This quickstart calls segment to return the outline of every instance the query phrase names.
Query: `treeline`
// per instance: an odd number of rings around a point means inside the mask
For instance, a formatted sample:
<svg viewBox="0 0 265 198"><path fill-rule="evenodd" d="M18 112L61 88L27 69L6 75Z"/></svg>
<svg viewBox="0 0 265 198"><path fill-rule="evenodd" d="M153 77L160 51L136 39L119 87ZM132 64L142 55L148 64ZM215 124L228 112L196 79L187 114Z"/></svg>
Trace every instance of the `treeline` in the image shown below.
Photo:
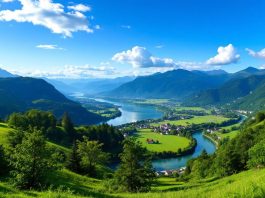
<svg viewBox="0 0 265 198"><path fill-rule="evenodd" d="M142 147L140 143L133 138L128 138L124 139L122 134L118 130L111 126L105 124L97 126L89 126L75 127L66 112L61 120L57 120L52 113L35 110L31 110L23 114L19 113L10 114L7 124L14 129L8 133L6 145L0 146L0 176L11 182L19 189L35 189L42 190L54 185L59 185L53 179L57 171L66 168L76 173L90 177L105 178L107 191L128 191L133 192L144 191L148 191L155 176L150 159L150 155L145 148ZM112 158L116 158L119 157L121 161L120 165L115 173L106 166ZM60 146L49 143L52 141L59 141L58 137L62 137L64 143L71 146L70 152L60 148Z"/></svg>
<svg viewBox="0 0 265 198"><path fill-rule="evenodd" d="M215 176L220 177L227 176L233 174L252 168L264 167L265 163L265 123L263 122L265 119L265 113L259 112L261 113L257 113L255 119L249 119L244 125L241 131L237 136L237 137L230 140L225 140L218 149L215 154L209 155L204 151L200 157L193 159L188 162L186 170L182 178L189 179L198 179Z"/></svg>

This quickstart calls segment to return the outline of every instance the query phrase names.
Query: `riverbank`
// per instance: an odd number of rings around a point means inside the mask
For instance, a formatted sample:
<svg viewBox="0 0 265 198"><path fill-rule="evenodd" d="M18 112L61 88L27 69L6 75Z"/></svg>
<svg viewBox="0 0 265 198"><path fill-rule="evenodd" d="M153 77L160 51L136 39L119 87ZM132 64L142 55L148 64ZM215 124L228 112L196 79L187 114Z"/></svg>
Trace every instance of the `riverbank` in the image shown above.
<svg viewBox="0 0 265 198"><path fill-rule="evenodd" d="M216 148L218 148L219 143L210 136L204 132L203 131L203 136L211 141L211 142L215 144Z"/></svg>

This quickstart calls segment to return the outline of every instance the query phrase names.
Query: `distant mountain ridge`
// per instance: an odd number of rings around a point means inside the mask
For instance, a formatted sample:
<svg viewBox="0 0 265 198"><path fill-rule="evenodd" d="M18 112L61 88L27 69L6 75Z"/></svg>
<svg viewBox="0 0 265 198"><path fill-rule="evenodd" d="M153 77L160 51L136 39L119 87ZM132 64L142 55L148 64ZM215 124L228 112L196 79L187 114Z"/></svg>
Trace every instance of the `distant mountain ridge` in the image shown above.
<svg viewBox="0 0 265 198"><path fill-rule="evenodd" d="M135 79L135 77L130 76L126 76L124 77L120 77L112 79L99 79L101 78L95 79L46 79L45 77L45 80L53 85L60 91L66 94L70 94L76 92L81 92L87 95L91 95L98 94L98 93L110 91L120 86L125 83L129 82Z"/></svg>
<svg viewBox="0 0 265 198"><path fill-rule="evenodd" d="M265 83L265 75L254 75L244 78L233 78L227 82L219 88L207 90L198 93L191 97L187 98L186 104L197 105L209 105L224 104L235 100L241 97L247 96L249 94L260 86Z"/></svg>
<svg viewBox="0 0 265 198"><path fill-rule="evenodd" d="M7 78L14 77L18 77L18 75L15 75L5 70L0 68L0 78Z"/></svg>
<svg viewBox="0 0 265 198"><path fill-rule="evenodd" d="M102 94L105 96L111 97L130 98L172 98L180 100L196 92L209 89L218 87L220 86L229 79L229 75L225 72L218 71L215 75L214 72L208 74L207 72L197 71L189 71L181 69L170 71L163 73L157 73L149 76L145 76L139 77L132 81L124 84L117 88L112 91Z"/></svg>
<svg viewBox="0 0 265 198"><path fill-rule="evenodd" d="M51 85L45 81L41 79L30 78L26 77L18 77L16 78L0 78L0 117L3 118L14 112L22 112L33 108L48 111L52 111L59 119L63 114L64 112L68 112L72 118L75 124L93 124L97 123L101 121L101 117L95 114L89 112L78 103L72 101L68 99Z"/></svg>

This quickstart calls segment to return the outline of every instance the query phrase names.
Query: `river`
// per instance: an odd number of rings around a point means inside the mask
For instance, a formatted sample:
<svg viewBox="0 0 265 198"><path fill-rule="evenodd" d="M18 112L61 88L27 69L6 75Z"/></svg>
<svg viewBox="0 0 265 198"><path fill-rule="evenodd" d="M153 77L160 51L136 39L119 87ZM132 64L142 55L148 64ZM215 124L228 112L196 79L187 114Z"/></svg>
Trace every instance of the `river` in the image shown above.
<svg viewBox="0 0 265 198"><path fill-rule="evenodd" d="M121 111L121 116L114 119L109 120L107 123L110 125L116 126L132 122L134 122L149 119L157 119L162 117L164 113L158 110L153 106L149 105L144 105L136 104L125 102L113 100L97 99L93 99L99 102L105 102L113 104L117 106L119 106L119 110Z"/></svg>
<svg viewBox="0 0 265 198"><path fill-rule="evenodd" d="M107 123L115 126L123 124L142 120L149 119L155 119L163 117L163 113L159 111L153 106L143 105L139 105L131 103L117 101L98 99L95 100L102 102L106 102L117 105L122 113L120 117L113 119L107 122ZM153 160L153 166L156 171L177 169L181 167L186 166L187 161L191 159L199 156L204 149L210 154L214 153L216 149L215 145L208 139L203 136L201 131L193 134L193 136L197 141L197 145L193 154L181 157L177 157L168 159Z"/></svg>

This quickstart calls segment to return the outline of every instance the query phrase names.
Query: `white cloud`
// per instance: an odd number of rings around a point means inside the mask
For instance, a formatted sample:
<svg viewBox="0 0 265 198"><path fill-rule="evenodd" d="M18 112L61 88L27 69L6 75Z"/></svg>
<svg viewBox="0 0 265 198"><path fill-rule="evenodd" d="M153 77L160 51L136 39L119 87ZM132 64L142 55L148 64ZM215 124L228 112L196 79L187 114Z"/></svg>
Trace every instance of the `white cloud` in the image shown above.
<svg viewBox="0 0 265 198"><path fill-rule="evenodd" d="M7 3L14 2L16 0L3 0L0 2Z"/></svg>
<svg viewBox="0 0 265 198"><path fill-rule="evenodd" d="M57 46L58 45L44 44L39 44L41 45L37 45L36 48L44 49L49 50L63 50L65 49Z"/></svg>
<svg viewBox="0 0 265 198"><path fill-rule="evenodd" d="M174 59L166 58L160 58L152 56L152 55L146 48L138 46L136 46L129 50L125 51L115 54L112 58L113 61L116 61L122 63L126 63L131 64L134 68L138 68L157 67L172 67L176 66L173 60Z"/></svg>
<svg viewBox="0 0 265 198"><path fill-rule="evenodd" d="M12 71L16 74L23 76L37 77L56 78L77 78L75 79L82 78L103 78L113 76L117 74L118 74L118 72L114 67L108 66L101 66L97 67L88 65L80 66L67 65L63 67L65 68L55 70L47 71L40 70L19 72L15 71Z"/></svg>
<svg viewBox="0 0 265 198"><path fill-rule="evenodd" d="M91 11L91 7L81 4L77 4L77 5L68 6L68 9L70 9L81 12L86 12Z"/></svg>
<svg viewBox="0 0 265 198"><path fill-rule="evenodd" d="M74 10L67 12L62 4L55 3L51 0L17 0L21 3L22 7L21 9L13 10L4 10L0 11L0 21L7 21L26 22L31 23L34 25L38 25L43 26L49 29L54 33L61 34L66 37L71 37L73 32L82 31L88 32L90 33L94 31L89 26L89 22L86 16L82 13L80 11Z"/></svg>
<svg viewBox="0 0 265 198"><path fill-rule="evenodd" d="M233 63L237 63L240 58L240 55L236 53L236 50L232 44L228 44L230 45L224 46L226 47L220 46L217 51L218 53L217 55L211 58L206 61L206 64L211 65L227 65Z"/></svg>
<svg viewBox="0 0 265 198"><path fill-rule="evenodd" d="M265 58L265 48L257 52L251 49L247 48L246 49L246 50L248 53L250 55L257 58Z"/></svg>

